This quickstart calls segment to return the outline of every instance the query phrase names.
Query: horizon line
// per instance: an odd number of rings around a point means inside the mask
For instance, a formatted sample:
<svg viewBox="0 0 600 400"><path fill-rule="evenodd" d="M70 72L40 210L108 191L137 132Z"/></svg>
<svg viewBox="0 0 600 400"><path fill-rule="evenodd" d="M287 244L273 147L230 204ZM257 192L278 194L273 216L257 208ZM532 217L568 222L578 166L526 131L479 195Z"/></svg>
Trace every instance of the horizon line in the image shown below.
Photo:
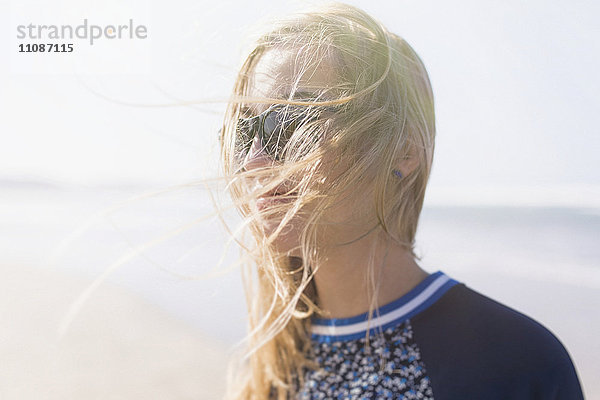
<svg viewBox="0 0 600 400"><path fill-rule="evenodd" d="M575 183L565 184L517 184L509 185L489 184L468 184L453 185L443 184L437 185L431 184L427 188L423 207L452 206L461 206L474 207L479 206L500 207L504 206L515 207L559 207L600 209L600 184ZM68 181L51 178L28 176L0 176L0 190L15 190L40 189L64 191L75 190L138 190L163 188L192 183L196 180L171 182L132 180L122 180L90 181L86 183L78 181Z"/></svg>

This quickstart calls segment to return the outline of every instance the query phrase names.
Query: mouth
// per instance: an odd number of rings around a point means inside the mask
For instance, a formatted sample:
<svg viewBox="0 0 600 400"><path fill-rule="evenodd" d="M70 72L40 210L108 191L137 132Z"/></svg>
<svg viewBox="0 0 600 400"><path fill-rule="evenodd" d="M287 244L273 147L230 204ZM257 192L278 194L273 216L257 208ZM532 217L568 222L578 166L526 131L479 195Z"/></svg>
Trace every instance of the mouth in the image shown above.
<svg viewBox="0 0 600 400"><path fill-rule="evenodd" d="M271 206L287 203L294 201L297 197L298 192L293 192L286 188L280 185L273 190L260 196L257 201L257 208L261 211Z"/></svg>

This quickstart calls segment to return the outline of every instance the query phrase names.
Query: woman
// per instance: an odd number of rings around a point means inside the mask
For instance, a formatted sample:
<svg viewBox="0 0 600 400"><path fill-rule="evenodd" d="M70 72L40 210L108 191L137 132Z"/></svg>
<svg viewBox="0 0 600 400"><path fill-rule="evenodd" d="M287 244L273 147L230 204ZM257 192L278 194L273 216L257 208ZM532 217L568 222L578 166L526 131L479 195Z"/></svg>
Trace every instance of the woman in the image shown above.
<svg viewBox="0 0 600 400"><path fill-rule="evenodd" d="M249 261L244 275L249 309L249 351L240 373L231 380L229 397L242 399L329 398L476 399L582 398L579 382L567 352L555 337L536 322L475 292L441 272L429 274L418 265L413 243L433 159L435 128L433 95L425 67L413 49L362 11L348 5L336 4L279 22L260 38L240 69L222 131L222 160L231 193L251 232L251 240L241 243Z"/></svg>

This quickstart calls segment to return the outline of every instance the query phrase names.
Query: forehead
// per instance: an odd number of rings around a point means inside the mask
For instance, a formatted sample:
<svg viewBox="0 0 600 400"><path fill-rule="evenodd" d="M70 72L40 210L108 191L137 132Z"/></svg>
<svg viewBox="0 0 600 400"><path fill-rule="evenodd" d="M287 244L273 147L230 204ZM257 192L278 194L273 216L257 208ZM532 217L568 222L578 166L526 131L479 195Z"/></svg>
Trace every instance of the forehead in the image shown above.
<svg viewBox="0 0 600 400"><path fill-rule="evenodd" d="M304 98L309 97L313 99L318 98L323 99L328 98L338 78L336 71L330 56L324 53L314 55L298 49L268 49L259 59L250 75L248 93L252 97L266 97L283 99Z"/></svg>

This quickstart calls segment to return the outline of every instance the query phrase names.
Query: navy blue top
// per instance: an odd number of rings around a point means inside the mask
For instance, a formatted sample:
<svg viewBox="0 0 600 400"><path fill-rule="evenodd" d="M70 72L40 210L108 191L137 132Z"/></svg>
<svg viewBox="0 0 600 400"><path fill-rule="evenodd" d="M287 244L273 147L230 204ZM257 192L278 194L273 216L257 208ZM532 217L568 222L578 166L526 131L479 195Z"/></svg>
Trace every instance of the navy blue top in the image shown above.
<svg viewBox="0 0 600 400"><path fill-rule="evenodd" d="M303 371L305 381L298 391L297 399L433 399L437 400L496 399L583 399L580 384L570 357L561 343L551 332L530 318L472 290L441 272L437 272L429 276L406 295L380 308L378 313L374 313L370 322L366 313L351 318L335 319L312 318L312 357L320 365L320 369Z"/></svg>

